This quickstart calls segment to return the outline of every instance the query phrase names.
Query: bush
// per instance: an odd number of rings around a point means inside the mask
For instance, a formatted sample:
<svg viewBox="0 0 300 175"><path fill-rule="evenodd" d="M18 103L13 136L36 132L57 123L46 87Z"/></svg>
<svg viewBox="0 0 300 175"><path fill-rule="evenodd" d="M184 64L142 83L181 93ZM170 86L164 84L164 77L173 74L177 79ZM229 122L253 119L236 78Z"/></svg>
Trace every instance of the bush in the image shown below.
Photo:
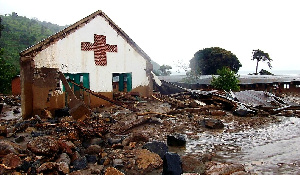
<svg viewBox="0 0 300 175"><path fill-rule="evenodd" d="M228 91L232 90L233 91L239 91L240 88L238 84L239 82L238 78L240 77L236 75L236 74L227 67L223 67L222 69L218 69L217 72L217 74L220 76L213 76L212 79L211 84L214 88L223 90Z"/></svg>

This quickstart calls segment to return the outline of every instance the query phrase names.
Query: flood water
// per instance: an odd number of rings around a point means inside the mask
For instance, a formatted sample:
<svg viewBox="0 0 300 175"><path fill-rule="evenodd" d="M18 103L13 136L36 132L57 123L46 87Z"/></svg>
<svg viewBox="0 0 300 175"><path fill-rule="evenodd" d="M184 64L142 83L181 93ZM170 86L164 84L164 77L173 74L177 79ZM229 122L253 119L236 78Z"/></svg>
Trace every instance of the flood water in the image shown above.
<svg viewBox="0 0 300 175"><path fill-rule="evenodd" d="M217 153L216 161L244 164L247 171L257 174L300 174L300 119L292 117L278 117L281 122L270 124L262 128L253 129L249 128L239 132L235 133L218 132L216 133L209 132L199 133L199 139L191 141L187 146L185 151L190 153L201 152L210 152L217 147L219 151ZM230 127L229 123L226 127Z"/></svg>

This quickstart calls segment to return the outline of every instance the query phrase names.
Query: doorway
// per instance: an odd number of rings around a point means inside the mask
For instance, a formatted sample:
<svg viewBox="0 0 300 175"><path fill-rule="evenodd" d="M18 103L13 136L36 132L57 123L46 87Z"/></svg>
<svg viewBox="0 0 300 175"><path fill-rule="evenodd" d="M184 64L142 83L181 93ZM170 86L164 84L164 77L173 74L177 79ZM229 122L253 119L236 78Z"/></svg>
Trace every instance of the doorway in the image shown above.
<svg viewBox="0 0 300 175"><path fill-rule="evenodd" d="M113 73L112 84L113 88L113 92L130 92L132 89L132 73Z"/></svg>

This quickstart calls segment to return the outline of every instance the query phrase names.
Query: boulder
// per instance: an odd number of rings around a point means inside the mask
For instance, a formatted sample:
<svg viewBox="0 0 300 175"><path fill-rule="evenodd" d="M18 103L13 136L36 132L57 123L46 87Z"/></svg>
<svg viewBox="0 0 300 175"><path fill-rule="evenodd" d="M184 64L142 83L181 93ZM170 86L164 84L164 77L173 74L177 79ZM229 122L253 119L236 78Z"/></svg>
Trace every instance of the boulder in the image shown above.
<svg viewBox="0 0 300 175"><path fill-rule="evenodd" d="M0 141L0 156L2 156L12 153L17 154L17 152L13 145L14 144L8 141Z"/></svg>
<svg viewBox="0 0 300 175"><path fill-rule="evenodd" d="M201 122L204 127L211 129L220 129L224 128L224 125L222 121L218 119L203 119Z"/></svg>
<svg viewBox="0 0 300 175"><path fill-rule="evenodd" d="M105 171L105 175L123 175L125 174L121 172L115 168L111 167L108 167Z"/></svg>
<svg viewBox="0 0 300 175"><path fill-rule="evenodd" d="M9 154L8 154L2 158L2 164L4 164L4 165L13 169L15 169L15 168L20 166L22 162L21 161L20 157L15 154L11 153Z"/></svg>
<svg viewBox="0 0 300 175"><path fill-rule="evenodd" d="M149 142L144 145L143 144L143 149L148 149L148 150L157 154L163 159L165 154L166 154L167 151L168 153L168 147L165 143L157 141L152 141L154 142Z"/></svg>
<svg viewBox="0 0 300 175"><path fill-rule="evenodd" d="M158 154L153 153L145 149L140 149L142 150L136 150L136 154L137 158L136 162L139 169L145 170L154 169L152 168L157 168L163 165L163 161Z"/></svg>
<svg viewBox="0 0 300 175"><path fill-rule="evenodd" d="M212 162L215 164L213 165L207 170L205 174L234 174L234 173L238 174L245 173L245 169L243 165L239 164L230 164L224 163Z"/></svg>
<svg viewBox="0 0 300 175"><path fill-rule="evenodd" d="M73 162L73 166L74 170L79 170L83 169L87 167L87 160L85 156L83 157L81 157L79 158L74 161Z"/></svg>
<svg viewBox="0 0 300 175"><path fill-rule="evenodd" d="M186 155L188 156L183 156L181 157L182 163L182 168L183 172L195 173L204 174L205 172L205 163L201 160L203 159L195 157L195 155Z"/></svg>
<svg viewBox="0 0 300 175"><path fill-rule="evenodd" d="M174 135L168 135L167 138L167 145L170 146L185 146L186 142L186 136L181 134L176 134Z"/></svg>
<svg viewBox="0 0 300 175"><path fill-rule="evenodd" d="M85 151L85 153L91 155L95 154L99 154L101 151L101 147L98 145L90 145Z"/></svg>
<svg viewBox="0 0 300 175"><path fill-rule="evenodd" d="M181 175L183 173L182 168L182 163L178 154L174 153L167 152L165 155L163 162L163 171L162 175Z"/></svg>

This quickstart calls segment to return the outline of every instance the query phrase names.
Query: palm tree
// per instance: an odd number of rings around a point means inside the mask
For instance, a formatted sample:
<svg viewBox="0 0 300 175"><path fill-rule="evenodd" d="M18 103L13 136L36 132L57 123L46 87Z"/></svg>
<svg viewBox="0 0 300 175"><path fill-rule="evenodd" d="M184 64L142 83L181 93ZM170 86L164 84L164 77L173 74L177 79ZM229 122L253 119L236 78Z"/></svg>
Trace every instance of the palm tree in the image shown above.
<svg viewBox="0 0 300 175"><path fill-rule="evenodd" d="M264 53L264 52L258 49L257 50L253 50L253 55L252 60L256 60L257 62L256 69L256 73L255 73L257 76L258 69L258 65L259 61L267 61L267 63L270 69L272 68L271 61L273 61L269 56L269 54L268 53Z"/></svg>

